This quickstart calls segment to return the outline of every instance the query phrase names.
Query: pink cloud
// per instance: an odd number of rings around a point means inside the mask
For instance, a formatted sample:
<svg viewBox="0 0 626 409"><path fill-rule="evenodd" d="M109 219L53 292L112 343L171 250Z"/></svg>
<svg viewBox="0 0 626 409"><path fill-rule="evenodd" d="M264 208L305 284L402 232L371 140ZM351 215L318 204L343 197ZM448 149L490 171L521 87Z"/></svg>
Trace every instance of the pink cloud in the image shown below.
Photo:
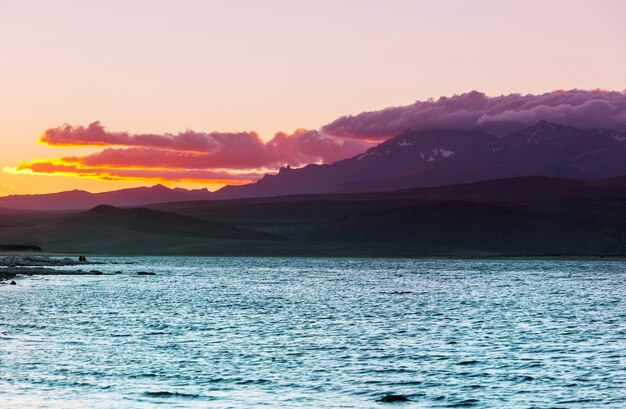
<svg viewBox="0 0 626 409"><path fill-rule="evenodd" d="M177 134L142 134L132 135L126 132L109 132L97 121L86 127L65 125L47 130L39 141L54 146L117 146L123 148L109 148L89 156L65 158L66 161L78 162L91 166L109 166L170 167L194 169L219 168L247 169L256 168L277 168L284 165L299 166L314 162L329 163L355 155L366 150L371 144L364 141L345 139L324 135L316 131L297 130L293 134L279 133L271 140L265 144L254 132L228 133L202 133L188 131Z"/></svg>
<svg viewBox="0 0 626 409"><path fill-rule="evenodd" d="M583 128L608 128L626 131L626 92L570 90L534 95L513 94L491 97L476 91L435 100L419 101L407 106L394 107L339 118L317 130L298 130L291 134L278 133L266 143L254 132L206 133L189 130L175 134L138 134L107 130L99 121L86 126L65 125L46 130L40 139L41 143L53 146L99 146L105 149L90 155L59 158L21 163L14 171L89 177L108 180L124 180L219 181L225 183L240 183L259 179L263 173L275 171L282 166L289 165L297 167L311 163L330 163L362 153L374 144L399 134L407 129L480 129L500 136L532 125L542 120Z"/></svg>
<svg viewBox="0 0 626 409"><path fill-rule="evenodd" d="M74 126L67 124L46 130L39 141L52 146L114 146L147 147L186 151L209 152L219 148L224 141L232 140L250 143L263 144L256 133L252 132L228 133L213 132L209 133L199 133L190 130L176 134L131 134L127 132L117 132L109 131L97 120L87 126Z"/></svg>

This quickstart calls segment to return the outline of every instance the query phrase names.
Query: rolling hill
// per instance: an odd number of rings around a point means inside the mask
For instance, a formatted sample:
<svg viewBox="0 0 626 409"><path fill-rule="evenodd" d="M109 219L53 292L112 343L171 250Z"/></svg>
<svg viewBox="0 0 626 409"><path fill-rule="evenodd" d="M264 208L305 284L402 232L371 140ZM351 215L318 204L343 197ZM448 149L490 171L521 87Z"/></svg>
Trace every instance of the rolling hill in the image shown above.
<svg viewBox="0 0 626 409"><path fill-rule="evenodd" d="M170 189L162 185L156 185L151 187L132 188L100 193L92 193L80 190L75 190L49 194L15 195L0 197L0 206L9 209L36 210L80 210L89 209L99 205L107 205L124 207L135 206L164 202L209 199L212 193L205 189L190 190L179 188Z"/></svg>
<svg viewBox="0 0 626 409"><path fill-rule="evenodd" d="M134 208L98 206L88 211L47 212L21 211L0 218L0 244L37 246L52 252L122 254L158 254L269 256L383 256L408 257L599 256L626 257L626 177L598 180L579 180L543 177L520 177L456 185L373 193L301 195L264 198L173 202Z"/></svg>
<svg viewBox="0 0 626 409"><path fill-rule="evenodd" d="M469 251L508 254L612 254L620 251L621 242L607 234L600 228L584 223L560 219L514 208L484 203L448 200L429 202L352 214L312 226L305 233L307 240L369 243L382 243L416 249L417 253L426 249L434 254L456 252L467 255Z"/></svg>
<svg viewBox="0 0 626 409"><path fill-rule="evenodd" d="M43 213L34 217L24 216L19 220L11 222L3 222L0 226L0 242L21 245L38 245L46 251L57 252L65 252L165 254L190 253L209 251L212 245L230 245L237 246L247 242L266 241L281 241L283 238L269 234L201 220L188 216L143 208L122 209L106 205L102 205L85 212L57 214L53 213Z"/></svg>

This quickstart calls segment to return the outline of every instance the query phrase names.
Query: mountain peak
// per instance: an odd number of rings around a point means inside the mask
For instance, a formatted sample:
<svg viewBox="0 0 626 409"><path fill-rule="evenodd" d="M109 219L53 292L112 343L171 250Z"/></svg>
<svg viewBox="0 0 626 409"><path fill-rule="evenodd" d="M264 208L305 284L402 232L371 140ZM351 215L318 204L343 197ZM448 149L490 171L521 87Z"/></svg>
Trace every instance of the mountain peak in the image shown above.
<svg viewBox="0 0 626 409"><path fill-rule="evenodd" d="M571 128L558 124L544 120L541 120L533 125L526 128L519 133L526 141L528 143L537 145L553 139L564 131L566 131Z"/></svg>
<svg viewBox="0 0 626 409"><path fill-rule="evenodd" d="M542 119L543 120L541 120L535 124L535 126L543 128L552 128L550 129L557 128L562 128L565 126L556 123L547 121Z"/></svg>
<svg viewBox="0 0 626 409"><path fill-rule="evenodd" d="M223 188L211 197L217 199L326 193L383 191L454 184L530 175L592 179L609 178L623 175L626 156L626 146L620 146L622 135L614 132L607 132L599 136L596 130L581 129L542 120L527 128L501 138L479 129L454 130L444 129L407 130L353 157L330 164L320 165L310 165L289 171L285 167L276 175L263 177L259 182L248 185Z"/></svg>
<svg viewBox="0 0 626 409"><path fill-rule="evenodd" d="M541 120L536 123L526 128L522 132L529 132L548 131L556 131L561 130L574 129L573 128L553 122L545 120Z"/></svg>
<svg viewBox="0 0 626 409"><path fill-rule="evenodd" d="M290 165L285 165L287 166L283 166L279 169L278 174L284 174L289 172L293 170Z"/></svg>
<svg viewBox="0 0 626 409"><path fill-rule="evenodd" d="M171 189L167 187L162 184L157 184L149 188L152 190L155 190L168 191Z"/></svg>
<svg viewBox="0 0 626 409"><path fill-rule="evenodd" d="M97 214L107 213L118 209L117 207L109 205L103 204L94 207L87 212Z"/></svg>

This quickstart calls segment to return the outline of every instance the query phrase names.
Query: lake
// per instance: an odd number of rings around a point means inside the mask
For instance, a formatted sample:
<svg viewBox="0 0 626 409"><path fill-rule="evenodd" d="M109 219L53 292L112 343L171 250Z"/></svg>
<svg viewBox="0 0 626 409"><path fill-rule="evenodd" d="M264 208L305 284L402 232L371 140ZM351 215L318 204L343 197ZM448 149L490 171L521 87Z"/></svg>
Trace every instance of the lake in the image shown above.
<svg viewBox="0 0 626 409"><path fill-rule="evenodd" d="M94 267L108 274L120 270L123 275L20 277L16 286L0 286L0 407L55 408L207 408L326 408L442 407L519 408L626 407L626 261L554 261L264 258L103 257L89 260L105 263ZM377 403L384 394L403 394L411 400L405 403ZM139 271L155 272L155 276L138 276Z"/></svg>

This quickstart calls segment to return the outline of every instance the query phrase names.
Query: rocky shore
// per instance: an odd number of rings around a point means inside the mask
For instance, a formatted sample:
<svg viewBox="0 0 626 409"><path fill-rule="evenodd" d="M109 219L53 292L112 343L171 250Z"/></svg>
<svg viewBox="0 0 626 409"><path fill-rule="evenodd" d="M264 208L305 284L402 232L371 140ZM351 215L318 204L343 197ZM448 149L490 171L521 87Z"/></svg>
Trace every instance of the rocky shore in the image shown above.
<svg viewBox="0 0 626 409"><path fill-rule="evenodd" d="M72 266L88 264L98 264L86 261L79 261L68 257L60 259L46 256L18 255L13 255L9 256L0 256L0 267L30 267L53 266Z"/></svg>
<svg viewBox="0 0 626 409"><path fill-rule="evenodd" d="M72 267L97 264L92 262L84 261L68 258L58 259L45 256L0 256L0 282L12 280L19 275L33 276L34 275L101 275L105 273L94 269L89 270L79 269L55 269L50 267L57 267L61 266Z"/></svg>

